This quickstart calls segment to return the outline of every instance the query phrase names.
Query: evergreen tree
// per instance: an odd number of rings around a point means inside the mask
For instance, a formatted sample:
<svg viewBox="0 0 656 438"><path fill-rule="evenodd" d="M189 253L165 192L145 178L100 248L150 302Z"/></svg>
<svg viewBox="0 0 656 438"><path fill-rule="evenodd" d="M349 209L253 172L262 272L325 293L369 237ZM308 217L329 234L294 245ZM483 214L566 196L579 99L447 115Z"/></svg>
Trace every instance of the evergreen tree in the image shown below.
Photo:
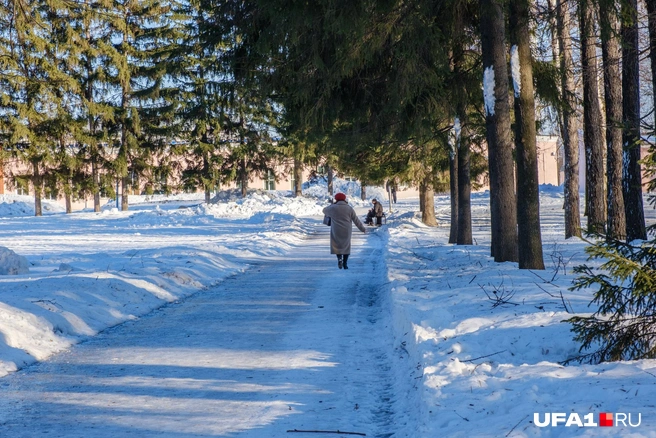
<svg viewBox="0 0 656 438"><path fill-rule="evenodd" d="M480 27L482 42L482 54L484 73L484 84L490 188L490 202L492 237L491 254L497 262L518 261L517 248L517 217L514 181L513 150L510 128L510 109L508 99L508 71L506 60L505 22L502 4L495 0L480 0Z"/></svg>
<svg viewBox="0 0 656 438"><path fill-rule="evenodd" d="M165 80L167 73L166 64L178 36L173 25L171 16L175 9L170 3L153 0L114 0L110 23L112 44L110 81L116 96L113 102L115 115L110 132L112 147L116 152L112 165L115 177L121 181L121 210L129 209L129 193L132 179L150 174L151 180L156 173L157 179L166 180L172 171L171 163L166 160L171 142L171 125L175 108L167 99Z"/></svg>
<svg viewBox="0 0 656 438"><path fill-rule="evenodd" d="M560 59L562 105L561 110L562 126L561 133L564 152L564 164L565 172L564 191L565 237L581 236L579 187L579 145L577 113L576 90L573 70L572 41L570 33L570 2L566 0L557 0L556 10L558 43Z"/></svg>
<svg viewBox="0 0 656 438"><path fill-rule="evenodd" d="M635 245L614 239L606 239L586 248L590 260L603 260L601 266L595 269L585 264L574 269L579 275L573 285L572 290L593 288L594 296L591 305L598 305L597 310L590 316L576 316L568 320L573 326L572 330L575 334L575 340L581 342L580 356L572 359L577 361L595 363L610 361L656 358L656 321L653 310L656 305L656 270L656 252L654 248L656 241L652 240L641 245Z"/></svg>
<svg viewBox="0 0 656 438"><path fill-rule="evenodd" d="M647 239L645 224L642 193L642 179L640 161L641 138L640 133L640 99L639 76L639 62L637 0L624 0L622 4L621 14L622 18L621 31L623 43L622 50L622 79L623 113L624 128L623 135L624 152L623 157L623 188L626 223L626 236L629 241L636 239Z"/></svg>
<svg viewBox="0 0 656 438"><path fill-rule="evenodd" d="M166 60L167 73L174 87L166 98L173 110L174 117L168 122L179 138L173 150L184 162L183 166L177 170L181 171L183 188L188 189L202 188L205 193L205 201L210 203L211 191L221 184L220 168L223 161L224 151L222 146L224 118L223 103L225 94L224 85L227 80L222 55L226 52L225 41L204 41L202 37L213 24L202 11L203 1L181 2L177 7L172 26L180 35L178 39L171 42L170 56Z"/></svg>
<svg viewBox="0 0 656 438"><path fill-rule="evenodd" d="M69 162L79 169L82 187L92 195L94 211L100 212L100 194L103 189L101 182L103 173L107 165L104 147L108 142L108 126L114 118L114 110L107 96L108 79L107 75L108 63L111 52L108 42L109 32L106 18L111 12L111 3L107 0L89 0L82 2L74 2L66 3L66 9L56 19L56 36L60 44L66 47L67 56L62 61L62 70L75 82L75 97L76 105L69 113L72 119L69 129L77 152L71 155L77 163ZM65 164L62 170L66 171L70 168Z"/></svg>
<svg viewBox="0 0 656 438"><path fill-rule="evenodd" d="M41 203L44 181L49 174L58 137L55 120L60 119L62 110L65 105L62 101L67 94L70 86L68 78L58 70L57 60L61 48L52 41L52 23L49 19L52 6L46 2L27 2L20 0L8 0L0 2L0 48L0 145L27 166L28 173L16 175L24 180L29 179L34 190L35 208L35 215L40 216L42 212Z"/></svg>
<svg viewBox="0 0 656 438"><path fill-rule="evenodd" d="M619 16L617 8L618 2L611 0L600 0L600 14L602 51L604 70L604 87L606 118L606 147L607 203L607 220L606 233L610 238L623 239L626 235L626 223L622 185L622 85L620 61L621 57Z"/></svg>
<svg viewBox="0 0 656 438"><path fill-rule="evenodd" d="M597 41L595 31L594 4L592 0L580 0L579 5L579 12L581 43L581 58L583 89L584 141L586 164L586 214L588 218L588 232L599 233L604 231L606 219L606 207L604 171L601 123L602 117L599 99L596 45Z"/></svg>
<svg viewBox="0 0 656 438"><path fill-rule="evenodd" d="M458 168L459 162L458 153L459 131L458 134L454 134L453 138L450 138L449 145L449 177L450 205L451 209L450 218L450 232L448 242L452 244L457 243L458 231L459 193L458 188L459 184L458 177L459 172ZM456 129L460 130L459 125Z"/></svg>
<svg viewBox="0 0 656 438"><path fill-rule="evenodd" d="M474 44L471 36L474 32L467 32L473 28L472 3L467 1L456 1L453 8L452 45L452 72L453 84L449 88L454 91L453 96L455 119L454 128L457 163L454 167L457 193L456 235L455 242L460 245L471 245L473 239L472 234L471 211L471 147L473 143L472 138L475 134L474 127L476 118L480 117L480 70L476 67L480 65L480 56L467 49ZM472 89L476 94L472 96Z"/></svg>
<svg viewBox="0 0 656 438"><path fill-rule="evenodd" d="M544 269L540 224L536 134L535 111L535 101L533 89L533 72L530 42L529 15L529 0L511 0L510 5L510 17L511 61L515 103L515 140L517 171L517 212L518 234L518 258L520 269Z"/></svg>

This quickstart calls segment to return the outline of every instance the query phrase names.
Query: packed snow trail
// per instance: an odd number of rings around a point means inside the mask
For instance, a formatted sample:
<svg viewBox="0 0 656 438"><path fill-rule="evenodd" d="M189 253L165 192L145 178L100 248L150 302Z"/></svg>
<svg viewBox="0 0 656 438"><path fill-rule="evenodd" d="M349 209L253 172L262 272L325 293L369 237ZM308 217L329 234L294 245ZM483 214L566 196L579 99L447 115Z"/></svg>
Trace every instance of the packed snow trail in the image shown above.
<svg viewBox="0 0 656 438"><path fill-rule="evenodd" d="M0 437L90 437L157 436L186 437L211 436L260 437L290 437L317 436L288 430L335 430L365 433L369 437L393 436L397 401L392 384L391 357L393 350L388 303L385 292L384 237L377 233L366 236L355 232L349 270L338 270L335 256L329 254L328 227L323 227L284 257L257 262L245 273L229 278L216 287L105 332L47 361L0 380Z"/></svg>

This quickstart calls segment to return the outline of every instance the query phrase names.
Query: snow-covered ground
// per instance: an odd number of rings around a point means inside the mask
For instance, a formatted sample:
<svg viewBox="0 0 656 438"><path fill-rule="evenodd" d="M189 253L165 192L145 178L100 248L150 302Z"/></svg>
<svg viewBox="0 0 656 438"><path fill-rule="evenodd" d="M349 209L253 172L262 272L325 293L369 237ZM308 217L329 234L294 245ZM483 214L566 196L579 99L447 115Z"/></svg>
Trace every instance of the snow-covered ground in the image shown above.
<svg viewBox="0 0 656 438"><path fill-rule="evenodd" d="M372 271L382 277L375 288L382 301L381 324L390 326L389 340L391 355L385 377L393 381L385 388L390 410L401 424L387 426L390 433L406 437L656 436L656 360L591 365L560 365L578 351L565 320L575 313L590 313L591 291L570 291L573 267L586 261L583 241L563 237L562 188L544 187L541 193L542 233L546 271L518 270L516 263L494 263L489 256L489 199L486 193L473 194L474 246L448 245L449 198L436 196L437 228L424 227L417 216L417 200L401 201L374 237L384 244L383 264ZM86 212L64 215L53 206L45 217L31 217L30 198L0 198L0 224L0 264L19 273L0 277L0 376L47 358L124 321L134 321L164 305L214 290L228 278L262 262L276 259L285 264L285 254L295 251L317 232L327 197L321 184L305 188L306 198L294 199L287 193L254 192L243 200L230 193L219 194L209 206L202 203L202 194L171 197L130 197L131 211L122 213L107 205L100 214ZM303 341L319 350L327 334L338 333L325 320L326 330L318 326L309 331ZM551 413L561 413L571 425L539 427L532 421L544 422ZM614 427L577 426L576 417L584 424L599 423L601 413L614 413ZM241 430L242 436L266 436L262 430L232 423L225 433ZM367 355L367 346L388 332L380 330L374 336L361 334L358 350ZM379 358L330 358L321 363L349 362L355 367ZM353 284L370 283L372 279L356 268L347 272ZM334 382L317 379L330 394L352 393ZM337 188L357 197L360 191L344 182ZM349 198L362 215L370 202ZM368 198L385 196L382 189L367 188ZM314 282L320 290L330 287L330 281L323 277ZM333 266L325 266L326 276L344 275ZM264 301L251 304L254 314L268 306ZM243 348L259 360L264 360L251 344ZM275 356L266 357L268 369L276 369ZM235 401L244 400L244 393L234 391ZM316 361L316 357L303 358L299 348L299 360ZM222 435L213 428L205 435ZM374 263L360 256L358 263ZM303 413L303 406L295 406L295 413ZM288 265L284 275L295 275ZM282 421L277 413L269 421ZM626 426L616 423L626 416ZM654 213L646 212L653 224Z"/></svg>

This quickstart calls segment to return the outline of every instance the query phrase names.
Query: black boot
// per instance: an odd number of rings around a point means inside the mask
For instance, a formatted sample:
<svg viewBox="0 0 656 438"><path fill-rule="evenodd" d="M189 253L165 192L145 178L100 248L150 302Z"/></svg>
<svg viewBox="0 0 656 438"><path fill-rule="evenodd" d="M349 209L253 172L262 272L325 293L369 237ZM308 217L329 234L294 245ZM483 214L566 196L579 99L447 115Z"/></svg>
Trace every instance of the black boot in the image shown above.
<svg viewBox="0 0 656 438"><path fill-rule="evenodd" d="M343 261L342 257L344 256L340 255L337 255L338 263L338 268L341 269L342 269L343 265Z"/></svg>
<svg viewBox="0 0 656 438"><path fill-rule="evenodd" d="M343 267L344 269L348 269L347 262L349 255L344 255L343 258Z"/></svg>

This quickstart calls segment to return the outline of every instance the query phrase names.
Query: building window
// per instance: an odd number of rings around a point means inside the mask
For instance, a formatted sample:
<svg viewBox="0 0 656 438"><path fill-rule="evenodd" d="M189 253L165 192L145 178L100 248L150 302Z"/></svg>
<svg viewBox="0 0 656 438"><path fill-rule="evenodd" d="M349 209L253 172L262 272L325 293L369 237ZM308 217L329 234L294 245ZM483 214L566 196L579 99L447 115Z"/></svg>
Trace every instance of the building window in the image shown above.
<svg viewBox="0 0 656 438"><path fill-rule="evenodd" d="M29 195L29 190L26 186L20 185L19 184L16 188L16 194L19 195Z"/></svg>
<svg viewBox="0 0 656 438"><path fill-rule="evenodd" d="M58 193L56 189L50 188L45 188L44 193L44 199L53 200L57 200L58 198Z"/></svg>
<svg viewBox="0 0 656 438"><path fill-rule="evenodd" d="M268 169L265 181L265 190L275 190L275 176L273 171Z"/></svg>

